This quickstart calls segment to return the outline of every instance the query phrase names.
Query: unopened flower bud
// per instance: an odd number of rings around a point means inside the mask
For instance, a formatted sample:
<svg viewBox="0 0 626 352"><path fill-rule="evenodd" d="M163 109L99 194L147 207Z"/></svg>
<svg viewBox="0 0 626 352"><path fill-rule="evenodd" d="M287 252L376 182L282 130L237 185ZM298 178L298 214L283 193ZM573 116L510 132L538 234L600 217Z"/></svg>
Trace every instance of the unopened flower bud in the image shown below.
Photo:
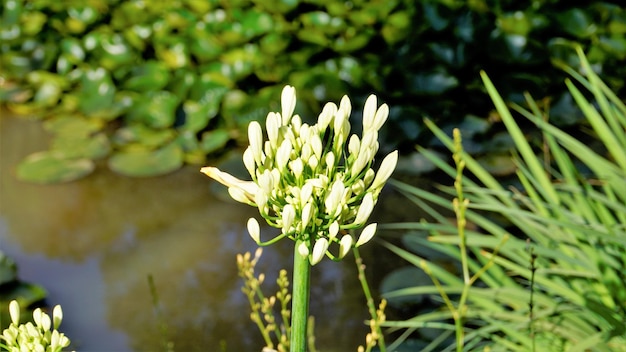
<svg viewBox="0 0 626 352"><path fill-rule="evenodd" d="M247 228L248 232L251 237L256 243L260 243L260 227L258 221L254 218L249 218L247 222Z"/></svg>
<svg viewBox="0 0 626 352"><path fill-rule="evenodd" d="M266 128L269 142L274 150L278 147L278 139L281 120L280 122L280 116L274 112L270 112L266 119Z"/></svg>
<svg viewBox="0 0 626 352"><path fill-rule="evenodd" d="M350 250L353 242L352 236L348 234L343 236L340 241L340 249L339 258L341 258L345 257Z"/></svg>
<svg viewBox="0 0 626 352"><path fill-rule="evenodd" d="M9 305L9 311L12 323L16 325L19 325L20 317L20 308L18 303L16 300L12 300Z"/></svg>
<svg viewBox="0 0 626 352"><path fill-rule="evenodd" d="M283 88L281 95L281 105L282 111L281 115L282 119L282 125L287 126L294 111L296 103L296 92L294 87L288 85Z"/></svg>
<svg viewBox="0 0 626 352"><path fill-rule="evenodd" d="M360 225L365 223L369 217L372 211L374 206L374 202L373 197L371 192L368 192L364 197L362 202L358 210L354 223Z"/></svg>
<svg viewBox="0 0 626 352"><path fill-rule="evenodd" d="M255 170L256 168L255 163L254 156L250 147L247 147L243 154L243 162L245 167L249 174L253 177L255 176Z"/></svg>
<svg viewBox="0 0 626 352"><path fill-rule="evenodd" d="M366 131L371 130L373 125L374 119L376 112L377 99L375 95L370 95L367 99L364 106L363 119L363 130Z"/></svg>
<svg viewBox="0 0 626 352"><path fill-rule="evenodd" d="M54 329L58 329L59 325L60 326L63 316L63 314L62 309L60 305L55 305L55 306L53 309L53 325Z"/></svg>
<svg viewBox="0 0 626 352"><path fill-rule="evenodd" d="M298 252L301 256L305 257L309 255L309 249L306 243L302 241L298 247Z"/></svg>
<svg viewBox="0 0 626 352"><path fill-rule="evenodd" d="M348 150L351 156L352 155L356 156L359 152L360 146L360 141L358 136L354 134L350 137L348 145Z"/></svg>
<svg viewBox="0 0 626 352"><path fill-rule="evenodd" d="M303 169L303 164L302 159L298 158L299 159L294 160L289 163L289 166L293 173L296 178L299 179L302 177Z"/></svg>
<svg viewBox="0 0 626 352"><path fill-rule="evenodd" d="M248 132L249 144L254 157L254 159L257 165L262 165L263 161L263 152L262 147L263 143L262 130L260 124L256 121L251 121L248 127Z"/></svg>
<svg viewBox="0 0 626 352"><path fill-rule="evenodd" d="M314 243L313 251L311 257L311 265L314 265L320 262L323 258L327 250L328 250L329 244L328 240L325 238L321 238Z"/></svg>
<svg viewBox="0 0 626 352"><path fill-rule="evenodd" d="M284 206L282 213L282 230L284 234L287 234L295 219L295 215L296 215L293 205L289 204L288 204Z"/></svg>
<svg viewBox="0 0 626 352"><path fill-rule="evenodd" d="M373 182L372 183L371 188L374 189L382 187L387 180L393 172L397 164L398 158L398 152L394 151L386 156L382 162L380 167Z"/></svg>
<svg viewBox="0 0 626 352"><path fill-rule="evenodd" d="M372 239L376 232L377 223L372 223L365 227L361 233L355 245L357 247L358 247L368 242Z"/></svg>
<svg viewBox="0 0 626 352"><path fill-rule="evenodd" d="M334 221L329 227L329 232L328 236L331 241L335 238L339 231L339 223L336 221Z"/></svg>

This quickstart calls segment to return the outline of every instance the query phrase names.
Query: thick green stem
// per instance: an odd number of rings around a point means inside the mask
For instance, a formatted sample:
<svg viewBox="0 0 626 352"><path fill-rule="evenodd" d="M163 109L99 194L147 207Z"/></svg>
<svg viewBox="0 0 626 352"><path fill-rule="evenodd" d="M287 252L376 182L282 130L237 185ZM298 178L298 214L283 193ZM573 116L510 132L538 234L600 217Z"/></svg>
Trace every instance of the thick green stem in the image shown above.
<svg viewBox="0 0 626 352"><path fill-rule="evenodd" d="M308 311L310 288L310 275L311 267L309 263L308 257L304 257L298 252L298 248L303 241L299 240L295 242L294 251L293 283L292 302L291 335L290 352L305 352L307 343L307 327Z"/></svg>

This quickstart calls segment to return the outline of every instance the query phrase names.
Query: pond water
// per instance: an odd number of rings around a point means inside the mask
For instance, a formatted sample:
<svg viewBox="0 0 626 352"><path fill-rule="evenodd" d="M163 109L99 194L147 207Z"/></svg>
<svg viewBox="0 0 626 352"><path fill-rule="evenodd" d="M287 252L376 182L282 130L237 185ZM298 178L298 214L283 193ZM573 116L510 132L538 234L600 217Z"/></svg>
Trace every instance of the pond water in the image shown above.
<svg viewBox="0 0 626 352"><path fill-rule="evenodd" d="M175 351L260 351L263 345L260 335L250 320L247 300L240 290L241 284L235 263L236 254L257 249L245 230L246 219L257 214L254 208L214 196L210 190L211 180L199 173L197 167L187 167L168 176L138 179L111 174L103 165L90 177L71 183L45 186L18 182L14 176L14 167L24 156L47 147L47 137L38 122L10 116L6 111L0 111L0 248L17 262L20 278L24 281L40 284L48 291L47 304L62 304L64 315L61 330L71 338L74 348L81 351L161 351L164 342L173 342ZM367 329L363 322L368 316L352 259L337 264L324 259L312 272L311 314L316 318L317 346L323 351L353 351L363 342ZM290 241L283 241L277 245L266 248L256 270L267 273L267 283L273 283L280 268L290 269L292 250ZM153 277L160 304L157 315L148 284L148 275ZM275 291L273 286L268 286L267 294Z"/></svg>

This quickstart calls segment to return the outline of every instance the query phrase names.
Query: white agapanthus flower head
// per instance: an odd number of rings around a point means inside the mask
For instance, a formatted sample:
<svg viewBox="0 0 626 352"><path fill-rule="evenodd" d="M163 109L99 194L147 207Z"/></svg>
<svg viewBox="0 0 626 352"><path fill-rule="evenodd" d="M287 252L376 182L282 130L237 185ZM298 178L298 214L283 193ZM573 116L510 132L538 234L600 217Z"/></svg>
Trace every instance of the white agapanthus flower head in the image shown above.
<svg viewBox="0 0 626 352"><path fill-rule="evenodd" d="M363 114L363 136L349 135L351 126L349 120L351 105L349 98L345 95L338 106L333 103L326 103L314 126L304 123L298 115L293 115L296 102L295 87L285 85L281 97L281 112L270 112L265 120L266 139L261 124L255 121L250 123L248 129L249 145L243 154L243 162L253 181L242 181L214 167L204 167L200 171L228 187L232 199L257 207L268 224L282 231L279 235L265 242L261 240L260 227L256 219L250 218L246 227L254 241L261 245L271 244L285 237L303 242L297 252L304 256L309 256L311 264L317 264L325 255L333 259L342 259L353 246L360 246L372 239L376 230L376 223L369 224L355 241L347 231L365 226L381 191L397 164L398 154L396 150L384 158L377 173L372 168L379 147L378 132L388 117L389 109L385 103L378 107L376 96L370 95L366 101ZM334 243L340 247L334 255L328 248Z"/></svg>

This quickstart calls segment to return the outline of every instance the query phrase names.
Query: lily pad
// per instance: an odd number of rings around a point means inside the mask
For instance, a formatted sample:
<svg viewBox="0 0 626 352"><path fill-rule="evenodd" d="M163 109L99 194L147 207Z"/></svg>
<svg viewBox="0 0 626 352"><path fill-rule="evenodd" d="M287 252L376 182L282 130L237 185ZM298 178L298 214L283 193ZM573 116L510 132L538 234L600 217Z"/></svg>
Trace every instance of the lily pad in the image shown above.
<svg viewBox="0 0 626 352"><path fill-rule="evenodd" d="M149 61L141 65L135 66L131 71L131 77L124 82L124 87L128 89L140 92L144 92L160 90L168 84L170 77L168 68L164 63L153 61Z"/></svg>
<svg viewBox="0 0 626 352"><path fill-rule="evenodd" d="M44 124L44 129L57 135L69 135L77 137L87 136L102 129L103 125L100 121L93 119L87 119L79 116L63 115L59 115L45 121Z"/></svg>
<svg viewBox="0 0 626 352"><path fill-rule="evenodd" d="M94 135L75 135L63 134L56 137L52 143L51 149L62 154L65 158L80 158L99 159L108 155L111 149L108 137L103 133L98 133Z"/></svg>
<svg viewBox="0 0 626 352"><path fill-rule="evenodd" d="M85 158L69 158L63 153L56 151L45 151L32 154L27 157L17 166L16 173L17 178L23 181L44 184L56 183L73 181L81 178L89 174L94 170L95 166L92 160Z"/></svg>
<svg viewBox="0 0 626 352"><path fill-rule="evenodd" d="M223 129L220 129L209 132L207 132L202 135L201 146L202 150L207 154L212 153L221 149L222 149L231 138L227 130Z"/></svg>
<svg viewBox="0 0 626 352"><path fill-rule="evenodd" d="M109 168L115 172L123 175L135 177L143 177L163 175L174 171L183 166L184 155L181 147L175 143L171 143L164 147L156 150L133 150L121 151L112 155L108 162Z"/></svg>

